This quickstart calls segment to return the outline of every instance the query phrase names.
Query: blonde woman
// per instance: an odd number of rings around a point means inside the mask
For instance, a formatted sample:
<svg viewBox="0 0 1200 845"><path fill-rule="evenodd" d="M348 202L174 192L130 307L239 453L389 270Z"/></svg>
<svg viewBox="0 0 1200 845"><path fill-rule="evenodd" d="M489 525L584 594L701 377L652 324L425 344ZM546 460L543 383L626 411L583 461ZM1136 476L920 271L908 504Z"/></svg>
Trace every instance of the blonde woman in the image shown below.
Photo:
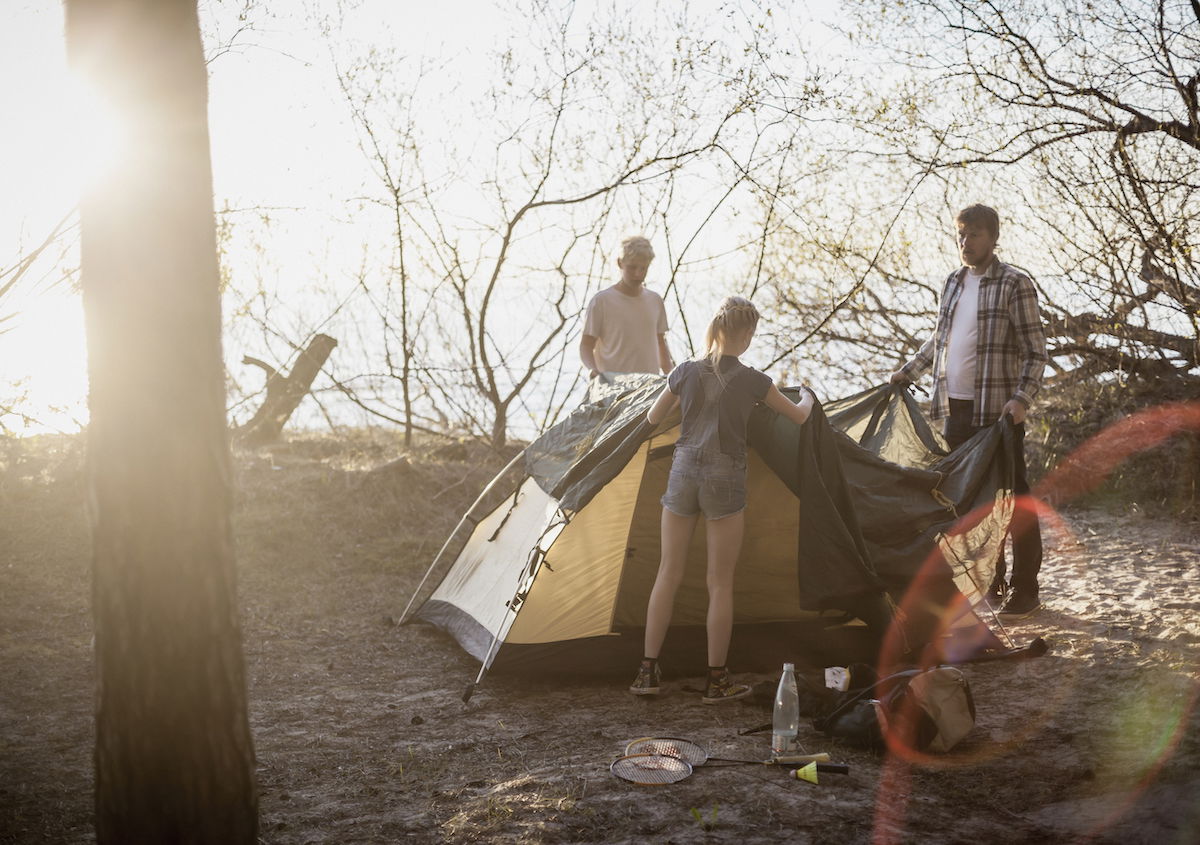
<svg viewBox="0 0 1200 845"><path fill-rule="evenodd" d="M737 358L748 349L760 319L756 307L744 297L729 297L720 305L706 332L707 356L683 362L670 373L668 383L647 415L652 425L661 422L677 405L681 405L681 431L675 447L667 490L662 499L661 560L648 605L643 658L630 692L637 695L657 695L661 689L658 657L670 623L675 595L683 577L688 548L699 516L703 514L706 526L708 607L706 622L709 669L703 703L712 704L743 698L751 687L731 681L726 665L733 615L733 577L742 542L744 526L747 421L754 406L760 401L799 424L807 421L814 399L808 390L798 405L783 395L766 375L741 363Z"/></svg>

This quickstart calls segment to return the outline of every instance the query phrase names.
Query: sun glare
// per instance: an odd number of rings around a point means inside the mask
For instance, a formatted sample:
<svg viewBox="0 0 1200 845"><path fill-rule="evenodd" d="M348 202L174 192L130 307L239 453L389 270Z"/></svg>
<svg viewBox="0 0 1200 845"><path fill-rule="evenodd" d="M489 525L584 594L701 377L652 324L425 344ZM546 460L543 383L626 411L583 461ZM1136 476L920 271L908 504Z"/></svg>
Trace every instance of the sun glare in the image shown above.
<svg viewBox="0 0 1200 845"><path fill-rule="evenodd" d="M119 163L126 147L126 122L115 107L108 103L88 80L68 71L64 66L45 68L35 86L31 86L10 106L25 114L23 119L13 124L5 141L15 159L25 164L9 173L10 187L26 201L21 207L29 219L61 217L64 211L78 202L83 189L106 174Z"/></svg>
<svg viewBox="0 0 1200 845"><path fill-rule="evenodd" d="M68 74L64 88L63 107L60 112L60 123L55 134L62 139L61 153L64 166L71 171L79 191L103 178L119 165L127 147L127 123L117 109L105 99L89 80L77 74Z"/></svg>
<svg viewBox="0 0 1200 845"><path fill-rule="evenodd" d="M0 335L0 360L11 361L15 365L6 368L0 383L0 401L28 391L29 401L20 405L27 418L19 414L0 417L0 425L11 431L30 433L42 431L76 431L86 419L87 371L82 309L79 298L63 288L30 296L12 306L12 331Z"/></svg>

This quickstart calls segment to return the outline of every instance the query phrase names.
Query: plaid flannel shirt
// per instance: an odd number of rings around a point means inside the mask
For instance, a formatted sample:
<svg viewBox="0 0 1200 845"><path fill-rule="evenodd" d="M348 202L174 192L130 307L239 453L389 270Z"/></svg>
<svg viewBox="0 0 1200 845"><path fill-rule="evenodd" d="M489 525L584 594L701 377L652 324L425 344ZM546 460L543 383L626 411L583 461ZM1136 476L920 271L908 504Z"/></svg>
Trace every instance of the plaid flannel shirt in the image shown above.
<svg viewBox="0 0 1200 845"><path fill-rule="evenodd" d="M999 419L1006 401L1018 399L1028 408L1039 389L1048 358L1035 287L1029 277L995 258L979 284L978 325L973 420L975 426L987 425ZM941 295L936 330L901 371L912 382L932 366L935 385L931 405L931 417L937 421L950 416L946 371L946 357L953 312L963 290L964 266L948 276Z"/></svg>

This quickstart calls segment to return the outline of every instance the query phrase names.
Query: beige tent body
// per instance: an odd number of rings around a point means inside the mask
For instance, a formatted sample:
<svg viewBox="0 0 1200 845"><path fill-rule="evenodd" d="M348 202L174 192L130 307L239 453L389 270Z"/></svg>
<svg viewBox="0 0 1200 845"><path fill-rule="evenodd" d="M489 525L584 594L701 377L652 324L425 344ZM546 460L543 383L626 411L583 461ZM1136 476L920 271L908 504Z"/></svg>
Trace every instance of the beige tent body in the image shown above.
<svg viewBox="0 0 1200 845"><path fill-rule="evenodd" d="M660 503L670 466L670 449L679 429L646 441L622 471L568 522L555 501L530 476L506 505L496 509L478 524L448 574L423 607L419 617L446 626L470 654L490 666L501 643L507 652L534 650L529 659L539 661L556 645L598 638L627 637L644 626L647 603L659 563ZM798 503L796 497L753 451L748 457L746 535L735 581L735 627L816 620L823 614L802 610L794 565L798 536ZM685 577L676 597L672 626L703 628L707 609L705 532L700 525L690 548ZM823 615L839 620L843 615L832 610ZM671 660L670 637L664 659Z"/></svg>

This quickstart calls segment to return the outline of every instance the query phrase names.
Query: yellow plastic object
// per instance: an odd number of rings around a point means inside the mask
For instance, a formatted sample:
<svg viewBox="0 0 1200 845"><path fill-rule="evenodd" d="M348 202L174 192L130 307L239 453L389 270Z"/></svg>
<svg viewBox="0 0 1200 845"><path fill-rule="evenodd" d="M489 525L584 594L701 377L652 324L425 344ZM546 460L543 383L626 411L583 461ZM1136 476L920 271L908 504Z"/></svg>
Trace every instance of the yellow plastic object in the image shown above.
<svg viewBox="0 0 1200 845"><path fill-rule="evenodd" d="M818 774L816 762L811 762L801 768L792 770L791 775L793 778L809 782L813 784L818 784Z"/></svg>

